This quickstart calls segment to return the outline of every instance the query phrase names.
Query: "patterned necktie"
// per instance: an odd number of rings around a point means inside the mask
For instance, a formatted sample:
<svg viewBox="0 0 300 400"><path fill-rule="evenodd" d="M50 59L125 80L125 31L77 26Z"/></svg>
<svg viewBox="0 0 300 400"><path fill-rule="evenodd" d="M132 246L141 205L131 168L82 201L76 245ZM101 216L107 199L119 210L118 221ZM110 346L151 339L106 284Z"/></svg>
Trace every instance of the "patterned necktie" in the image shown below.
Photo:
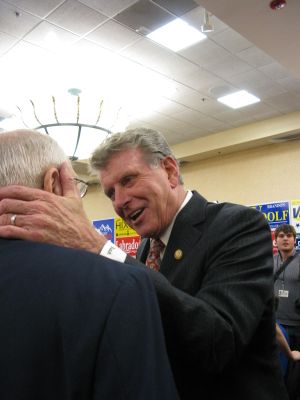
<svg viewBox="0 0 300 400"><path fill-rule="evenodd" d="M152 239L150 243L150 247L148 255L146 261L146 265L150 268L159 271L161 262L160 254L162 250L163 250L165 246L163 242L159 239Z"/></svg>

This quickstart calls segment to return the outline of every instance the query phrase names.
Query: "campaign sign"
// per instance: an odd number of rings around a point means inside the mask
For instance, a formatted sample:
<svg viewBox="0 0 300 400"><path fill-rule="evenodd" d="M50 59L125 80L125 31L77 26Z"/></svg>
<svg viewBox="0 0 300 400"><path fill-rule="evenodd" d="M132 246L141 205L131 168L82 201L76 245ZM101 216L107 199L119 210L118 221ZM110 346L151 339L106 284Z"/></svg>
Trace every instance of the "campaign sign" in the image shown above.
<svg viewBox="0 0 300 400"><path fill-rule="evenodd" d="M116 238L119 237L137 236L137 235L136 231L129 226L122 218L116 218L115 221L115 228Z"/></svg>
<svg viewBox="0 0 300 400"><path fill-rule="evenodd" d="M102 234L109 240L114 243L114 220L113 218L111 219L95 220L93 221L93 225L98 232Z"/></svg>
<svg viewBox="0 0 300 400"><path fill-rule="evenodd" d="M300 252L300 235L297 234L296 237L296 243L295 247L297 252Z"/></svg>
<svg viewBox="0 0 300 400"><path fill-rule="evenodd" d="M116 245L120 248L125 252L131 256L134 257L136 256L137 249L140 243L141 239L141 237L139 236L128 236L130 237L116 238Z"/></svg>
<svg viewBox="0 0 300 400"><path fill-rule="evenodd" d="M298 235L298 232L300 235L300 200L291 200L290 214L291 220L291 225L293 225Z"/></svg>
<svg viewBox="0 0 300 400"><path fill-rule="evenodd" d="M271 229L273 230L277 228L280 224L289 224L290 219L289 212L289 202L287 201L283 201L279 202L269 203L252 206L251 207L255 208L263 213L269 224Z"/></svg>

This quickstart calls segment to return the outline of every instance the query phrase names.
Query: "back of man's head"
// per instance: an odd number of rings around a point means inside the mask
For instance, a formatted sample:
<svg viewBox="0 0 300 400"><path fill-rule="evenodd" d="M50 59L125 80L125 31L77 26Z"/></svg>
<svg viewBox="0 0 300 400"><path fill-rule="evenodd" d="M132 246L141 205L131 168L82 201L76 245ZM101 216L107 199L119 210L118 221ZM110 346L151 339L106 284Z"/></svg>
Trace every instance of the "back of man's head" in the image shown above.
<svg viewBox="0 0 300 400"><path fill-rule="evenodd" d="M63 151L55 141L48 135L32 130L21 129L17 130L4 132L0 134L0 187L15 184L38 188L43 188L43 181L45 173L49 168L53 167L58 168L67 158Z"/></svg>

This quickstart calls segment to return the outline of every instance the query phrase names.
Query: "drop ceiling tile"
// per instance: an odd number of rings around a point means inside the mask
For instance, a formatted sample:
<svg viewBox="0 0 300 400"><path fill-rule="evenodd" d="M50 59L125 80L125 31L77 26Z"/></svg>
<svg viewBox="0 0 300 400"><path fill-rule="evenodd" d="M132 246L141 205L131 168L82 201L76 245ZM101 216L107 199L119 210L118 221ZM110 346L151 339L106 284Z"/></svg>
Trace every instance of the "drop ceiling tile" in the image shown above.
<svg viewBox="0 0 300 400"><path fill-rule="evenodd" d="M252 43L250 42L238 33L229 27L228 29L222 31L222 32L214 34L212 38L212 40L216 42L216 43L229 51L234 54L251 47Z"/></svg>
<svg viewBox="0 0 300 400"><path fill-rule="evenodd" d="M287 92L273 97L267 98L266 103L270 105L279 111L283 112L287 112L298 111L300 108L300 96L295 95L291 92Z"/></svg>
<svg viewBox="0 0 300 400"><path fill-rule="evenodd" d="M57 6L63 2L63 0L48 0L44 1L30 0L9 0L9 4L10 3L23 10L35 15L43 18L56 8Z"/></svg>
<svg viewBox="0 0 300 400"><path fill-rule="evenodd" d="M227 107L223 104L214 99L209 98L205 98L205 100L201 102L201 106L200 111L204 114L210 115L210 116L218 118L219 113L224 112L224 111L226 108Z"/></svg>
<svg viewBox="0 0 300 400"><path fill-rule="evenodd" d="M203 95L208 96L210 95L210 89L216 86L218 86L224 84L225 82L224 80L212 74L208 71L203 68L199 67L198 69L190 74L185 75L187 76L182 77L181 82L190 87L202 93Z"/></svg>
<svg viewBox="0 0 300 400"><path fill-rule="evenodd" d="M269 86L259 87L258 89L258 87L253 90L253 94L260 98L261 100L266 101L271 97L279 96L282 94L287 92L287 90L282 86L275 82L271 85Z"/></svg>
<svg viewBox="0 0 300 400"><path fill-rule="evenodd" d="M248 89L269 87L273 85L274 81L270 78L260 71L255 69L252 69L245 72L228 77L228 81L232 84L238 86L236 87Z"/></svg>
<svg viewBox="0 0 300 400"><path fill-rule="evenodd" d="M217 62L214 62L210 64L205 65L205 68L209 70L218 76L224 79L227 79L237 74L248 71L248 70L253 69L248 64L242 61L235 56L233 55L227 57L221 61L216 63Z"/></svg>
<svg viewBox="0 0 300 400"><path fill-rule="evenodd" d="M125 47L126 47L141 39L140 35L118 23L112 20L109 20L103 24L98 28L86 36L86 38L114 51L118 51Z"/></svg>
<svg viewBox="0 0 300 400"><path fill-rule="evenodd" d="M20 38L28 32L42 20L34 16L15 7L15 6L0 2L0 30L4 33ZM16 15L16 12L18 12L19 16Z"/></svg>
<svg viewBox="0 0 300 400"><path fill-rule="evenodd" d="M219 114L218 117L219 120L229 124L232 126L238 126L242 125L245 121L249 122L249 117L247 116L243 116L240 112L240 110L235 110L231 109L228 107L226 107L227 110Z"/></svg>
<svg viewBox="0 0 300 400"><path fill-rule="evenodd" d="M260 49L254 46L252 46L248 48L237 53L236 55L244 61L256 68L269 64L270 64L275 61L274 60Z"/></svg>
<svg viewBox="0 0 300 400"><path fill-rule="evenodd" d="M273 80L278 80L290 77L291 75L291 73L284 67L278 63L276 62L274 62L272 63L261 67L258 69L268 76L271 76Z"/></svg>
<svg viewBox="0 0 300 400"><path fill-rule="evenodd" d="M74 33L79 35L83 35L90 31L96 27L107 19L107 17L75 0L67 0L59 7L47 17L47 20L65 29L69 30Z"/></svg>
<svg viewBox="0 0 300 400"><path fill-rule="evenodd" d="M202 111L203 104L205 101L205 97L201 94L195 91L192 92L188 94L184 95L182 95L179 99L178 97L178 102L181 104L185 105L187 107L192 110Z"/></svg>
<svg viewBox="0 0 300 400"><path fill-rule="evenodd" d="M193 89L183 84L176 82L175 89L174 91L167 96L164 96L169 99L177 102L181 104L183 104L183 103L180 99L184 96L195 93L199 93Z"/></svg>
<svg viewBox="0 0 300 400"><path fill-rule="evenodd" d="M256 122L253 117L254 116L240 116L242 117L232 120L230 124L234 127L240 127L247 124L252 124L250 123ZM282 114L279 114L275 116L278 116Z"/></svg>
<svg viewBox="0 0 300 400"><path fill-rule="evenodd" d="M114 19L136 31L145 34L149 33L173 20L175 17L169 13L153 3L147 0L140 0L120 13L115 16Z"/></svg>
<svg viewBox="0 0 300 400"><path fill-rule="evenodd" d="M261 72L261 71L253 69L253 70L228 78L228 80L238 88L242 90L246 90L262 99L262 100L282 93L287 91L284 87Z"/></svg>
<svg viewBox="0 0 300 400"><path fill-rule="evenodd" d="M170 78L175 79L180 81L180 77L197 70L197 66L173 52L168 50L145 38L121 51L121 54L147 67L163 74Z"/></svg>
<svg viewBox="0 0 300 400"><path fill-rule="evenodd" d="M223 83L223 84L212 87L209 90L209 96L212 100L213 99L217 100L219 97L227 95L231 93L236 92L237 89L236 86L231 85L224 80Z"/></svg>
<svg viewBox="0 0 300 400"><path fill-rule="evenodd" d="M103 14L111 17L119 13L127 8L137 2L137 0L84 0L80 0L81 3L86 5L102 13Z"/></svg>
<svg viewBox="0 0 300 400"><path fill-rule="evenodd" d="M257 103L244 107L240 109L239 110L240 115L246 117L252 117L256 120L263 118L263 117L267 118L273 116L278 115L278 111L273 108L272 106L261 101Z"/></svg>
<svg viewBox="0 0 300 400"><path fill-rule="evenodd" d="M31 43L42 47L46 49L54 51L63 49L75 42L79 37L65 30L45 21L40 24L28 34L23 39ZM55 43L47 40L48 35L55 35Z"/></svg>
<svg viewBox="0 0 300 400"><path fill-rule="evenodd" d="M183 105L175 101L170 100L166 98L162 98L156 106L154 103L153 110L154 111L159 112L164 115L169 116L176 116L176 114L185 111L187 108Z"/></svg>
<svg viewBox="0 0 300 400"><path fill-rule="evenodd" d="M1 55L7 51L18 39L12 36L5 33L0 32L0 55Z"/></svg>
<svg viewBox="0 0 300 400"><path fill-rule="evenodd" d="M161 130L162 129L169 129L177 133L181 133L185 131L195 132L197 131L197 127L196 127L191 124L178 120L178 119L162 115L163 114L153 112L152 115L146 118L145 121L150 123L154 126L159 126Z"/></svg>
<svg viewBox="0 0 300 400"><path fill-rule="evenodd" d="M197 111L191 110L186 110L176 115L176 119L186 122L192 125L202 129L216 129L223 125L223 122L214 118L205 115Z"/></svg>
<svg viewBox="0 0 300 400"><path fill-rule="evenodd" d="M178 0L153 0L153 2L157 4L179 17L188 12L192 10L198 6L193 0L184 0L186 1Z"/></svg>
<svg viewBox="0 0 300 400"><path fill-rule="evenodd" d="M281 79L280 80L279 78L278 83L282 86L287 90L292 90L292 91L296 89L300 89L300 79L293 77L289 77Z"/></svg>
<svg viewBox="0 0 300 400"><path fill-rule="evenodd" d="M220 46L209 39L204 39L204 40L192 46L178 52L180 54L189 60L194 62L201 66L208 65L212 63L218 63L230 56L229 52Z"/></svg>

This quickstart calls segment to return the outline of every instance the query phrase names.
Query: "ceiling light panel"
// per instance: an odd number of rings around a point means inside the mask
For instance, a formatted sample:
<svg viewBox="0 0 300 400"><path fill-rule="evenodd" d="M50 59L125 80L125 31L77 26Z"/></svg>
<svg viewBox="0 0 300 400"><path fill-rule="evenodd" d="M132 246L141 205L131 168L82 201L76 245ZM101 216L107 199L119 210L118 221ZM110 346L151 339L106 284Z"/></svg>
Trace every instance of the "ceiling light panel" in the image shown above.
<svg viewBox="0 0 300 400"><path fill-rule="evenodd" d="M222 103L231 108L236 109L244 107L261 101L260 100L259 98L244 90L239 91L225 96L219 97L217 100Z"/></svg>
<svg viewBox="0 0 300 400"><path fill-rule="evenodd" d="M161 27L147 35L148 38L176 52L185 48L189 47L198 42L206 38L206 36L198 30L190 25L186 22L179 18L178 18Z"/></svg>

